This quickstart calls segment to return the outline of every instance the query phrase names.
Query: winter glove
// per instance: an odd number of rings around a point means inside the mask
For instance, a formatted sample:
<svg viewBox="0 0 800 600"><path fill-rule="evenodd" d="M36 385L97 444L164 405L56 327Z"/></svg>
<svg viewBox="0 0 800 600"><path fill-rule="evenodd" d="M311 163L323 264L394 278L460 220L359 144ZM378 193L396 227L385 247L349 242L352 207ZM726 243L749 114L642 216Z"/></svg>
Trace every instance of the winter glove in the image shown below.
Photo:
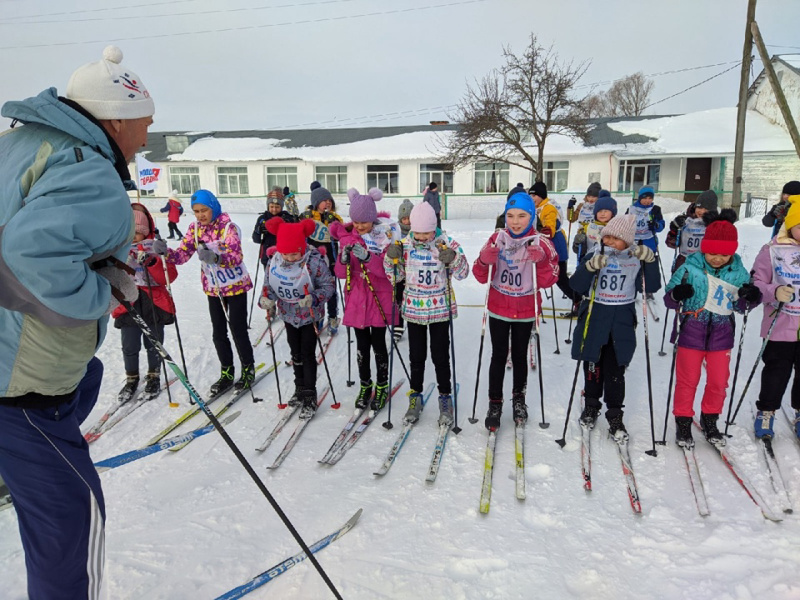
<svg viewBox="0 0 800 600"><path fill-rule="evenodd" d="M543 248L537 244L532 244L528 246L527 251L528 258L531 262L536 263L543 262L546 258L546 254Z"/></svg>
<svg viewBox="0 0 800 600"><path fill-rule="evenodd" d="M371 253L363 245L357 244L352 246L351 253L352 255L363 263L368 262L371 257Z"/></svg>
<svg viewBox="0 0 800 600"><path fill-rule="evenodd" d="M784 220L789 207L789 203L781 201L774 206L772 210L774 216L776 220L780 221Z"/></svg>
<svg viewBox="0 0 800 600"><path fill-rule="evenodd" d="M749 304L756 305L760 303L762 295L761 292L757 286L748 283L740 287L738 291L738 295L740 299L744 299Z"/></svg>
<svg viewBox="0 0 800 600"><path fill-rule="evenodd" d="M681 302L693 296L694 294L694 289L692 285L688 283L682 283L675 286L671 291L671 295L673 299L677 302Z"/></svg>
<svg viewBox="0 0 800 600"><path fill-rule="evenodd" d="M542 227L539 231L539 233L551 239L553 238L553 234L551 229L548 227Z"/></svg>
<svg viewBox="0 0 800 600"><path fill-rule="evenodd" d="M267 296L261 296L259 299L259 304L260 308L269 311L275 309L276 304L275 300L271 299Z"/></svg>
<svg viewBox="0 0 800 600"><path fill-rule="evenodd" d="M579 249L582 245L586 243L587 238L584 233L579 233L574 237L572 248L574 253L578 253Z"/></svg>
<svg viewBox="0 0 800 600"><path fill-rule="evenodd" d="M339 256L339 260L342 265L349 265L350 261L350 256L352 245L347 245L342 248Z"/></svg>
<svg viewBox="0 0 800 600"><path fill-rule="evenodd" d="M789 285L783 285L776 288L775 293L775 297L778 302L789 303L793 301L795 294L793 286Z"/></svg>
<svg viewBox="0 0 800 600"><path fill-rule="evenodd" d="M686 215L678 215L673 221L672 225L673 225L675 229L681 229L685 224L687 218Z"/></svg>
<svg viewBox="0 0 800 600"><path fill-rule="evenodd" d="M657 226L655 221L651 216L648 220L648 229L655 234L657 231Z"/></svg>
<svg viewBox="0 0 800 600"><path fill-rule="evenodd" d="M445 247L439 250L439 259L445 266L449 266L455 261L456 257L456 251L449 247Z"/></svg>
<svg viewBox="0 0 800 600"><path fill-rule="evenodd" d="M198 256L201 261L207 264L218 264L220 256L218 255L210 249L206 247L200 247L197 251Z"/></svg>
<svg viewBox="0 0 800 600"><path fill-rule="evenodd" d="M577 203L577 199L573 196L568 202L568 210L573 210Z"/></svg>
<svg viewBox="0 0 800 600"><path fill-rule="evenodd" d="M386 256L393 260L402 261L403 257L403 248L402 244L398 243L388 245L390 246L387 249Z"/></svg>
<svg viewBox="0 0 800 600"><path fill-rule="evenodd" d="M166 241L162 239L154 239L153 243L151 248L154 253L159 255L164 256L168 254L168 247Z"/></svg>
<svg viewBox="0 0 800 600"><path fill-rule="evenodd" d="M638 245L633 249L632 253L638 260L643 261L647 263L651 263L655 260L655 256L653 251L648 247L644 245Z"/></svg>
<svg viewBox="0 0 800 600"><path fill-rule="evenodd" d="M155 257L148 253L144 248L140 246L136 254L136 261L143 266L149 266L154 263Z"/></svg>
<svg viewBox="0 0 800 600"><path fill-rule="evenodd" d="M496 264L499 255L500 249L493 245L487 245L480 251L479 255L479 259L482 264L488 266Z"/></svg>
<svg viewBox="0 0 800 600"><path fill-rule="evenodd" d="M310 294L304 296L299 300L297 304L301 307L305 309L310 309L312 305L313 299L313 298Z"/></svg>
<svg viewBox="0 0 800 600"><path fill-rule="evenodd" d="M608 263L608 259L605 255L597 253L593 255L586 263L587 270L594 273L600 270L605 267Z"/></svg>
<svg viewBox="0 0 800 600"><path fill-rule="evenodd" d="M139 291L132 277L128 275L125 271L114 266L107 266L96 269L96 273L107 280L112 288L112 294L109 305L108 310L106 314L109 314L121 305L113 293L114 289L122 293L125 300L132 303L136 301Z"/></svg>

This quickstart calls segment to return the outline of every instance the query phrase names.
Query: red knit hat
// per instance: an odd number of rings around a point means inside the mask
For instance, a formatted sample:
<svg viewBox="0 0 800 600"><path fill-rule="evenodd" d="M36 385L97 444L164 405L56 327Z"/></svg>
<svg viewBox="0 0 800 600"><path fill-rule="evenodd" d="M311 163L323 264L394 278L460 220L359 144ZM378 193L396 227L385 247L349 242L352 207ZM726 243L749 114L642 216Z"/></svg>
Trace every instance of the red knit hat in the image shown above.
<svg viewBox="0 0 800 600"><path fill-rule="evenodd" d="M709 224L706 229L700 247L701 252L709 254L734 255L738 247L738 232L735 226L730 222L721 218Z"/></svg>
<svg viewBox="0 0 800 600"><path fill-rule="evenodd" d="M305 219L297 223L287 223L278 217L274 217L266 222L265 228L277 238L276 248L279 253L284 254L289 254L297 252L305 253L306 249L306 238L315 230L315 224L313 220Z"/></svg>

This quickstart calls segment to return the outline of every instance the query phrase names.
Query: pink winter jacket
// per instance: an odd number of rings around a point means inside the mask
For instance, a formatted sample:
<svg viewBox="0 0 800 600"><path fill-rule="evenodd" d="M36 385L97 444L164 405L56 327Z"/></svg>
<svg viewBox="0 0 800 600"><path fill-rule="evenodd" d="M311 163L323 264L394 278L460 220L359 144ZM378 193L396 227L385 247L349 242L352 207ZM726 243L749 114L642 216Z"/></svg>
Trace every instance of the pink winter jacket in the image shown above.
<svg viewBox="0 0 800 600"><path fill-rule="evenodd" d="M214 268L222 271L223 275L227 274L234 277L244 270L244 278L236 284L228 285L220 284L220 296L231 296L246 292L253 288L252 283L243 261L243 256L238 229L227 213L221 213L218 218L205 226L201 225L196 221L191 223L178 249L170 249L167 256L167 261L174 264L179 265L186 263L197 250L195 239L196 230L198 242L210 243L220 241L219 253L220 261ZM201 267L201 279L204 291L208 296L217 296L217 291L208 280L205 273ZM229 223L227 237L223 240L225 229Z"/></svg>
<svg viewBox="0 0 800 600"><path fill-rule="evenodd" d="M537 316L536 307L541 314L541 293L538 294L538 301L534 303L533 295L518 297L513 297L502 293L490 286L488 301L488 311L494 316L504 319L532 320ZM541 247L545 250L546 256L545 260L537 264L536 273L536 280L539 290L552 287L557 282L559 271L557 251L551 241L544 236L539 238ZM472 272L476 279L481 283L488 283L489 265L484 265L478 256L473 265ZM483 247L493 244L498 236L498 232L494 232ZM494 264L492 270L494 275Z"/></svg>
<svg viewBox="0 0 800 600"><path fill-rule="evenodd" d="M777 235L761 249L755 261L753 269L753 283L762 291L762 301L764 310L761 328L761 337L765 338L774 317L777 304L775 297L775 291L781 284L773 280L773 269L770 254L770 247L774 245L795 245L800 256L800 245L789 236L784 225L782 225ZM773 341L795 342L800 341L798 337L798 330L800 326L800 316L790 315L781 310L769 339Z"/></svg>
<svg viewBox="0 0 800 600"><path fill-rule="evenodd" d="M345 280L344 300L345 305L343 325L362 329L368 327L385 327L391 318L393 298L393 288L383 269L385 250L379 255L373 254L365 265L351 254L350 261L350 276L348 281L347 268L338 258L334 267L337 278ZM352 228L352 223L343 224L335 222L329 226L332 239L338 240L340 245L339 258L344 252L344 248L349 245L360 245L366 247L361 237ZM366 271L386 319L382 315L364 276L363 269ZM395 310L395 325L399 324L399 310Z"/></svg>

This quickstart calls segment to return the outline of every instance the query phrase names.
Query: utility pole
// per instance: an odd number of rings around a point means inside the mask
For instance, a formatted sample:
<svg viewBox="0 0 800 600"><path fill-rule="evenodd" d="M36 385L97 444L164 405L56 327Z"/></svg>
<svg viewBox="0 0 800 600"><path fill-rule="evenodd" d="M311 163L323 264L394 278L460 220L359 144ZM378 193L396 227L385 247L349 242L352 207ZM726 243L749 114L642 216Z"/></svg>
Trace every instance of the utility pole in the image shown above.
<svg viewBox="0 0 800 600"><path fill-rule="evenodd" d="M800 156L800 135L783 92L756 22L752 22L751 27L754 42L764 65L764 68L782 115L788 131L795 147L797 155Z"/></svg>
<svg viewBox="0 0 800 600"><path fill-rule="evenodd" d="M731 206L738 215L741 203L741 191L743 163L743 150L745 134L745 128L749 74L752 60L751 55L753 43L751 25L755 20L756 0L748 0L747 22L746 24L740 80L735 145L732 197Z"/></svg>

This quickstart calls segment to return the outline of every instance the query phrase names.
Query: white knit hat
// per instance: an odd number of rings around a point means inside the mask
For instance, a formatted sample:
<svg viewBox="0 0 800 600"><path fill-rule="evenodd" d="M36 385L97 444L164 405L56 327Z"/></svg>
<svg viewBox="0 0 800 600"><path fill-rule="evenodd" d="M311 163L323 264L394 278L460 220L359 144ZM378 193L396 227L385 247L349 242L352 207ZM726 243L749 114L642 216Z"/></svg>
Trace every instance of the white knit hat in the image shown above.
<svg viewBox="0 0 800 600"><path fill-rule="evenodd" d="M631 214L619 215L612 218L600 232L600 236L613 236L625 242L628 247L632 246L635 240L636 222L635 216Z"/></svg>
<svg viewBox="0 0 800 600"><path fill-rule="evenodd" d="M134 119L152 116L155 111L153 100L137 75L120 64L123 57L122 51L118 47L111 45L104 48L102 60L86 64L78 68L71 76L66 89L66 97L78 103L98 120L111 119Z"/></svg>

